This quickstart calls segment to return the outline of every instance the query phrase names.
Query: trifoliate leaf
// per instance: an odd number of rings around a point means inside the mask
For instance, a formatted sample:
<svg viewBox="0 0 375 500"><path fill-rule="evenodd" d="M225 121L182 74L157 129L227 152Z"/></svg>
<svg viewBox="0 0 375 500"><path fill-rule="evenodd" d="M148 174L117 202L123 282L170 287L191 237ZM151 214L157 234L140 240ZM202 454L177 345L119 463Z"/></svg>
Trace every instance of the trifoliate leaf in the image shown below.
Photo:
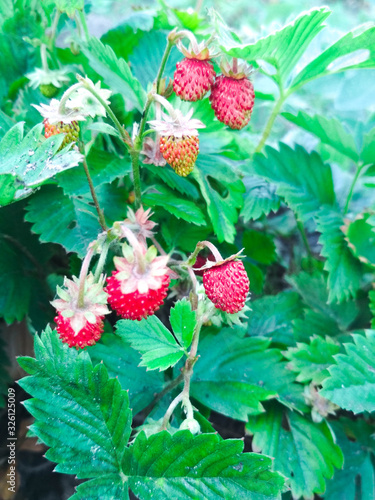
<svg viewBox="0 0 375 500"><path fill-rule="evenodd" d="M318 115L311 116L300 110L296 116L291 113L282 113L283 117L318 137L323 143L329 145L341 153L347 156L355 162L358 161L359 156L355 142L352 134L348 133L341 122L336 119L331 118L331 119Z"/></svg>
<svg viewBox="0 0 375 500"><path fill-rule="evenodd" d="M251 167L252 171L257 175L277 185L277 194L283 197L290 208L295 211L303 222L316 215L322 204L332 205L335 201L335 196L332 178L332 173L329 165L325 164L316 152L309 153L302 147L297 145L294 150L285 144L279 143L279 151L268 146L265 149L265 155L259 153L255 155Z"/></svg>
<svg viewBox="0 0 375 500"><path fill-rule="evenodd" d="M321 209L317 216L317 229L321 234L319 241L322 245L322 249L321 254L327 259L323 268L328 272L328 284L329 294L328 299L329 303L345 301L355 296L360 287L361 274L361 264L352 254L345 239L345 236L341 229L344 223L342 214L331 208L326 207Z"/></svg>
<svg viewBox="0 0 375 500"><path fill-rule="evenodd" d="M303 383L313 381L316 385L320 385L325 378L329 375L328 369L334 362L333 356L340 351L340 347L329 337L324 338L312 335L310 344L298 343L296 348L289 347L288 350L283 352L284 356L289 360L288 367L294 372L298 373L296 380Z"/></svg>
<svg viewBox="0 0 375 500"><path fill-rule="evenodd" d="M157 371L147 371L142 367L139 366L141 358L138 352L132 348L130 344L121 337L112 333L108 333L103 335L98 343L88 349L89 353L94 365L103 361L111 377L117 377L123 389L129 391L130 404L134 414L138 413L152 401L155 394L163 389L164 385L164 379L161 373Z"/></svg>
<svg viewBox="0 0 375 500"><path fill-rule="evenodd" d="M334 473L334 467L341 468L343 464L343 456L341 450L335 443L332 432L326 422L315 423L297 413L287 410L279 405L273 404L268 406L265 414L250 418L246 428L247 432L253 435L253 449L260 451L275 458L275 468L289 478L293 498L303 497L311 500L315 493L322 494L325 490L325 479L331 478Z"/></svg>
<svg viewBox="0 0 375 500"><path fill-rule="evenodd" d="M320 392L321 395L344 409L351 411L356 414L366 411L369 412L375 411L375 331L368 331L366 336L357 335L353 335L354 344L344 343L346 354L338 354L334 356L336 364L328 368L330 375L323 383L323 388Z"/></svg>
<svg viewBox="0 0 375 500"><path fill-rule="evenodd" d="M142 360L139 366L145 366L150 370L158 369L162 371L174 365L180 360L184 353L183 347L178 344L171 333L156 316L151 316L138 322L131 320L121 320L117 322L117 328L116 333L127 342L129 342L133 348L139 351L142 355Z"/></svg>
<svg viewBox="0 0 375 500"><path fill-rule="evenodd" d="M252 337L256 337L260 336L269 338L277 343L287 345L294 345L295 341L293 333L293 320L303 315L303 304L298 294L291 291L283 291L276 295L266 296L256 300L251 303L251 310L248 314L248 334Z"/></svg>
<svg viewBox="0 0 375 500"><path fill-rule="evenodd" d="M212 409L237 420L247 421L248 415L256 415L264 411L261 402L276 397L286 405L293 408L306 409L301 386L294 383L295 378L284 362L281 353L278 349L269 348L270 341L263 338L244 338L243 328L223 328L218 334L209 334L201 340L198 353L200 357L194 367L191 390L195 399Z"/></svg>
<svg viewBox="0 0 375 500"><path fill-rule="evenodd" d="M174 333L177 339L182 346L186 349L188 349L191 343L193 336L194 331L196 324L196 312L191 309L191 304L186 298L177 302L170 312L170 322Z"/></svg>

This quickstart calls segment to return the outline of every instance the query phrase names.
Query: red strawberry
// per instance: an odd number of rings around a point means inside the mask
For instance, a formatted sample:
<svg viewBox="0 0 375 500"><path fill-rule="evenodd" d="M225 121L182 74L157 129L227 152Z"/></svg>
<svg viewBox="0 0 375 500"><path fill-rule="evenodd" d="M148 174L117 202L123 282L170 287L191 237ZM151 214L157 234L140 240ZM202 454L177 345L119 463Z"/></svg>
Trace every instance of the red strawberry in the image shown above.
<svg viewBox="0 0 375 500"><path fill-rule="evenodd" d="M249 79L245 76L241 78L236 78L230 76L220 75L215 81L212 87L210 97L211 105L218 120L224 123L233 129L241 129L246 126L250 119L254 103L254 90L253 85Z"/></svg>
<svg viewBox="0 0 375 500"><path fill-rule="evenodd" d="M189 101L196 101L202 99L204 96L210 89L214 81L216 74L210 61L186 57L176 65L176 69L174 76L173 88L175 92L182 100Z"/></svg>
<svg viewBox="0 0 375 500"><path fill-rule="evenodd" d="M115 257L114 261L116 269L107 280L106 292L108 293L108 301L112 308L122 317L126 319L140 320L154 314L163 302L167 294L167 290L170 282L169 271L167 266L168 256L156 256L156 250L153 246L148 249L143 243L140 243L135 250L124 244L124 257Z"/></svg>
<svg viewBox="0 0 375 500"><path fill-rule="evenodd" d="M64 283L64 289L57 287L57 295L60 297L52 302L58 313L55 319L57 326L57 330L62 341L66 343L71 347L81 348L95 344L98 340L103 332L104 326L103 320L104 316L110 312L107 307L107 295L103 290L103 279L95 282L93 275L89 274L85 279L83 301L81 305L79 300L80 290L80 286L79 279L74 276L72 280L65 278Z"/></svg>
<svg viewBox="0 0 375 500"><path fill-rule="evenodd" d="M52 136L57 134L64 133L65 137L61 145L60 149L71 143L78 141L79 137L79 133L80 129L78 121L72 121L71 123L65 124L62 121L57 124L51 125L46 117L43 122L45 126L45 137L48 138Z"/></svg>
<svg viewBox="0 0 375 500"><path fill-rule="evenodd" d="M72 327L70 318L64 318L59 312L58 315L55 319L55 323L57 324L57 330L62 341L66 343L71 347L83 348L87 346L93 345L99 340L104 329L103 317L98 317L96 323L92 324L87 322L85 326L76 334Z"/></svg>
<svg viewBox="0 0 375 500"><path fill-rule="evenodd" d="M210 300L214 303L215 307L231 314L239 312L245 305L246 298L249 291L249 280L242 261L236 260L229 260L204 270L203 277L203 283L206 294Z"/></svg>
<svg viewBox="0 0 375 500"><path fill-rule="evenodd" d="M173 136L162 136L160 139L160 150L168 164L170 164L177 174L184 177L191 173L194 167L199 151L199 140L198 136L183 136L180 138Z"/></svg>

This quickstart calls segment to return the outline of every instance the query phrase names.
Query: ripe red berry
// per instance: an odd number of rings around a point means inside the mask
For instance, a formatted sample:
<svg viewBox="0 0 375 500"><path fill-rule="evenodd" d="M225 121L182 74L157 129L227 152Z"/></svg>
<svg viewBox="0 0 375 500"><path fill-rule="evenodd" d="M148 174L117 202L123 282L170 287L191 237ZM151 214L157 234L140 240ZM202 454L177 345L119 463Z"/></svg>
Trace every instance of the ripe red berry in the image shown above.
<svg viewBox="0 0 375 500"><path fill-rule="evenodd" d="M211 93L209 98L213 109L218 120L224 123L233 129L241 129L246 126L250 119L254 103L254 90L252 82L245 76L241 78L235 78L230 76L220 75L215 81L211 89Z"/></svg>
<svg viewBox="0 0 375 500"><path fill-rule="evenodd" d="M46 117L43 122L45 126L45 137L48 138L52 136L57 134L64 133L65 137L61 145L60 149L64 148L67 145L74 142L77 142L79 138L79 133L80 129L78 121L74 121L70 123L66 124L60 122L56 124L51 125Z"/></svg>
<svg viewBox="0 0 375 500"><path fill-rule="evenodd" d="M162 136L160 139L160 150L168 164L173 168L178 175L184 177L191 173L194 167L199 151L199 140L198 136L182 136L181 138L173 136Z"/></svg>
<svg viewBox="0 0 375 500"><path fill-rule="evenodd" d="M186 57L182 61L177 63L174 77L173 88L175 92L182 100L189 101L196 101L202 99L204 96L210 89L214 81L216 75L212 63L208 60L202 60Z"/></svg>
<svg viewBox="0 0 375 500"><path fill-rule="evenodd" d="M162 304L166 296L170 280L168 275L163 275L161 286L157 289L154 290L150 289L145 293L141 293L137 290L132 293L123 294L121 290L121 284L122 280L118 278L119 272L113 271L112 276L107 279L107 283L106 292L109 294L108 301L112 309L116 311L118 315L125 319L140 320L154 314Z"/></svg>
<svg viewBox="0 0 375 500"><path fill-rule="evenodd" d="M214 303L215 307L231 314L239 312L245 305L246 298L249 291L249 280L242 261L236 260L231 260L204 270L203 277L203 283L206 294L210 300Z"/></svg>
<svg viewBox="0 0 375 500"><path fill-rule="evenodd" d="M70 318L64 318L59 312L58 315L55 319L56 328L62 341L66 343L71 347L82 348L93 345L99 340L104 329L103 317L97 317L96 323L92 324L87 321L85 325L77 334L73 329L71 323Z"/></svg>

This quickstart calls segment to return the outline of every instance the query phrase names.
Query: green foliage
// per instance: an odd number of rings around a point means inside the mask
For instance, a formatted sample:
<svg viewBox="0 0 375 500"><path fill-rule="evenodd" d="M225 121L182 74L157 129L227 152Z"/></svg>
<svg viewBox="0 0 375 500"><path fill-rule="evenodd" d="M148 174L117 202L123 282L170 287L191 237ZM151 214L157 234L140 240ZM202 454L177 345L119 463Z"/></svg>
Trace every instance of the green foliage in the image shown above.
<svg viewBox="0 0 375 500"><path fill-rule="evenodd" d="M248 415L256 415L264 411L261 402L273 398L277 398L289 407L303 409L305 408L301 391L301 387L294 383L294 376L286 367L286 363L282 362L281 350L268 348L270 342L263 338L246 338L242 329L238 328L224 328L218 334L208 335L200 342L200 352L201 358L195 367L192 382L192 394L198 401L214 410L236 419L247 422Z"/></svg>
<svg viewBox="0 0 375 500"><path fill-rule="evenodd" d="M296 348L290 348L282 354L289 360L288 367L294 372L298 373L296 380L303 383L312 381L315 385L320 385L325 378L329 375L328 369L334 362L333 356L339 352L340 348L330 337L323 338L318 336L312 336L310 344L298 343Z"/></svg>
<svg viewBox="0 0 375 500"><path fill-rule="evenodd" d="M1 190L0 205L5 205L17 199L27 196L32 192L31 188L35 188L61 171L77 166L81 158L80 154L74 151L69 151L69 146L58 152L64 138L63 134L51 137L38 147L39 140L43 125L37 125L23 138L23 124L19 123L11 128L0 141L0 155L2 159L0 169L0 174L6 174L6 176L0 175L0 184Z"/></svg>
<svg viewBox="0 0 375 500"><path fill-rule="evenodd" d="M185 299L177 302L175 306L171 309L170 316L170 322L175 336L179 343L186 349L188 349L190 345L193 338L194 330L196 326L196 312L192 310L191 303Z"/></svg>
<svg viewBox="0 0 375 500"><path fill-rule="evenodd" d="M375 346L374 331L369 331L366 336L358 335L353 335L354 344L348 343L344 345L347 354L338 354L334 356L336 363L327 369L331 375L323 383L323 388L320 392L322 396L328 399L342 408L352 411L356 414L366 411L371 412L375 410Z"/></svg>
<svg viewBox="0 0 375 500"><path fill-rule="evenodd" d="M341 468L343 464L343 456L341 450L335 443L331 429L326 422L315 424L307 418L296 413L284 409L279 405L271 405L265 414L250 418L246 428L247 432L253 434L253 443L254 449L275 457L275 468L289 478L292 494L296 498L304 497L312 498L315 493L322 494L325 490L325 479L331 478L334 473L334 467Z"/></svg>
<svg viewBox="0 0 375 500"><path fill-rule="evenodd" d="M245 223L251 220L258 220L261 216L270 214L272 212L276 212L280 207L280 199L276 194L276 188L272 185L256 177L251 177L245 180L245 185L247 190L244 205L241 214Z"/></svg>
<svg viewBox="0 0 375 500"><path fill-rule="evenodd" d="M335 200L331 170L329 166L323 162L320 156L315 152L308 154L302 146L297 146L293 149L280 142L279 151L268 146L265 149L265 154L255 154L252 169L255 174L277 185L276 191L278 195L284 198L288 206L293 210L303 222L316 215L322 205L332 205Z"/></svg>
<svg viewBox="0 0 375 500"><path fill-rule="evenodd" d="M255 499L279 498L284 485L284 478L279 474L271 471L271 458L249 453L242 454L243 444L240 440L223 440L215 434L205 434L194 437L189 431L180 431L172 436L166 431L155 434L147 439L144 433L139 434L133 443L128 446L131 429L131 415L127 392L121 389L119 380L109 378L106 367L101 363L93 367L87 352L79 352L62 345L55 331L48 329L39 337L35 337L35 359L28 357L19 358L20 365L31 375L21 380L20 385L34 396L24 404L37 420L31 427L31 431L48 445L47 457L57 462L56 471L72 473L90 480L80 485L72 499L103 498L128 498L128 486L141 499L156 498L194 498L197 490L218 499L234 495L251 493Z"/></svg>
<svg viewBox="0 0 375 500"><path fill-rule="evenodd" d="M243 245L245 250L245 254L249 257L261 264L270 264L276 260L276 250L275 245L272 239L269 235L253 230L249 230L244 232L243 239Z"/></svg>
<svg viewBox="0 0 375 500"><path fill-rule="evenodd" d="M165 370L171 366L175 365L182 357L184 353L184 349L176 341L171 333L156 316L152 316L136 323L131 320L120 320L117 324L117 334L122 337L125 341L130 343L132 347L138 350L142 355L142 360L139 366L145 366L150 370L160 369L160 371Z"/></svg>
<svg viewBox="0 0 375 500"><path fill-rule="evenodd" d="M322 255L327 259L324 267L328 274L328 284L329 292L328 301L331 302L337 301L341 302L355 296L360 287L361 273L361 267L360 263L353 255L348 246L341 228L344 222L341 214L335 210L328 208L322 208L317 217L317 229L321 234L319 241L322 246Z"/></svg>
<svg viewBox="0 0 375 500"><path fill-rule="evenodd" d="M65 13L70 17L73 18L76 11L77 10L83 10L84 6L84 0L55 0L56 6L59 11Z"/></svg>
<svg viewBox="0 0 375 500"><path fill-rule="evenodd" d="M350 249L351 249L357 258L363 262L370 265L375 266L375 219L374 215L364 213L362 217L358 217L355 221L351 222L345 231L349 244Z"/></svg>

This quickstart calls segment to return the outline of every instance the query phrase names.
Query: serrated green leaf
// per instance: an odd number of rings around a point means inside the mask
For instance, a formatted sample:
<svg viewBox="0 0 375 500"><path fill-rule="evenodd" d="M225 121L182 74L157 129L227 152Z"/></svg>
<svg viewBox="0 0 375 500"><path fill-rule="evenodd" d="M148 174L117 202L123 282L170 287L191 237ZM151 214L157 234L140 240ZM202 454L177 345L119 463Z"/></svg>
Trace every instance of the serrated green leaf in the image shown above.
<svg viewBox="0 0 375 500"><path fill-rule="evenodd" d="M33 231L40 235L40 241L45 242L53 242L61 244L68 252L76 252L81 258L86 254L88 246L91 241L95 240L102 230L98 222L97 214L90 198L75 196L68 197L64 195L62 189L54 186L45 186L45 188L33 196L27 207L27 214L25 219L33 224Z"/></svg>
<svg viewBox="0 0 375 500"><path fill-rule="evenodd" d="M96 147L92 147L87 157L87 162L91 178L95 188L105 183L110 183L115 179L127 175L131 170L131 165L128 158L121 158ZM90 193L90 189L86 175L83 166L65 173L64 172L56 176L57 182L63 189L66 194L78 196Z"/></svg>
<svg viewBox="0 0 375 500"><path fill-rule="evenodd" d="M13 183L13 189L17 187L14 197L17 198L17 190L20 188L24 191L20 193L19 197L30 194L31 190L25 192L23 188L35 188L61 171L69 169L78 165L82 157L81 154L73 150L69 151L70 145L59 152L60 145L64 139L64 135L60 134L49 138L39 145L43 124L37 125L23 138L23 123L18 123L7 132L0 143L0 155L1 159L0 168L0 174L11 174L17 178L17 182Z"/></svg>
<svg viewBox="0 0 375 500"><path fill-rule="evenodd" d="M269 347L270 341L263 338L244 338L243 328L223 328L218 334L211 334L204 337L201 341L199 347L200 358L194 367L191 390L193 397L203 404L216 411L235 419L247 421L248 415L255 415L264 411L261 402L276 397L289 407L306 409L302 393L302 387L294 383L294 376L286 367L280 351Z"/></svg>
<svg viewBox="0 0 375 500"><path fill-rule="evenodd" d="M248 314L248 334L252 337L267 337L280 344L289 345L294 345L295 341L293 333L293 320L303 315L303 304L298 294L291 291L283 291L276 295L266 296L251 302L251 310Z"/></svg>
<svg viewBox="0 0 375 500"><path fill-rule="evenodd" d="M102 43L102 42L93 36L86 45L81 48L87 57L91 66L97 73L103 77L105 82L113 91L118 92L126 99L131 101L134 107L142 113L146 98L146 94L139 82L132 74L128 65L124 59L117 57L111 47Z"/></svg>
<svg viewBox="0 0 375 500"><path fill-rule="evenodd" d="M265 149L265 154L255 154L252 165L253 172L263 178L277 185L277 194L283 197L290 208L294 210L302 221L306 221L315 215L323 204L333 205L335 198L331 169L315 151L309 154L303 147L296 145L294 150L285 144L279 143L279 151L268 146Z"/></svg>
<svg viewBox="0 0 375 500"><path fill-rule="evenodd" d="M177 339L182 346L186 349L188 349L191 343L193 336L194 331L196 324L196 312L191 309L191 304L186 298L177 302L170 312L170 322L174 333Z"/></svg>
<svg viewBox="0 0 375 500"><path fill-rule="evenodd" d="M368 25L364 24L346 34L315 59L305 66L295 78L292 83L292 92L310 81L320 77L352 69L371 68L375 68L375 27L371 27L367 29Z"/></svg>
<svg viewBox="0 0 375 500"><path fill-rule="evenodd" d="M323 383L323 388L320 392L321 395L344 409L351 411L356 414L366 411L371 412L375 410L375 331L369 331L365 336L357 335L353 335L354 344L344 343L346 354L338 354L334 356L336 363L329 368L330 375Z"/></svg>
<svg viewBox="0 0 375 500"><path fill-rule="evenodd" d="M354 421L342 418L338 421L332 421L332 425L338 444L342 450L344 455L344 465L342 470L337 470L331 480L327 481L327 486L324 498L326 500L337 500L341 499L356 500L373 500L375 497L375 478L374 467L372 463L373 451L368 447L373 439L374 428L360 420ZM360 430L365 436L365 440L359 439L357 433L358 426L362 426Z"/></svg>
<svg viewBox="0 0 375 500"><path fill-rule="evenodd" d="M198 183L207 206L207 210L211 220L216 235L217 235L219 242L225 241L233 244L236 231L234 225L238 219L238 215L237 208L241 207L243 202L242 195L244 188L243 184L231 167L229 162L222 156L206 155L198 155L196 166L191 175ZM211 179L223 184L223 189L221 193L214 188Z"/></svg>
<svg viewBox="0 0 375 500"><path fill-rule="evenodd" d="M223 40L218 33L218 43L222 51L232 56L245 60L250 63L255 63L263 68L261 69L278 83L285 83L291 71L297 63L309 44L324 27L323 23L330 14L330 11L325 7L312 9L299 15L295 20L277 31L248 45L239 45L228 39ZM267 68L262 67L263 60L273 66L273 71L267 71Z"/></svg>
<svg viewBox="0 0 375 500"><path fill-rule="evenodd" d="M212 500L239 498L250 498L254 500L278 500L284 485L284 478L277 473L271 471L272 463L271 458L251 453L242 453L244 443L240 440L223 440L215 434L202 434L194 437L189 431L179 431L172 435L165 431L154 435L147 439L144 432L140 433L124 458L123 465L124 474L129 477L129 485L140 500L194 500L198 498L206 498Z"/></svg>
<svg viewBox="0 0 375 500"><path fill-rule="evenodd" d="M192 201L179 197L171 190L164 186L159 185L155 186L158 192L148 193L142 196L142 202L146 205L153 207L154 206L160 206L179 219L183 219L196 225L205 225L205 220L204 215L201 209Z"/></svg>
<svg viewBox="0 0 375 500"><path fill-rule="evenodd" d="M275 245L271 236L265 233L262 233L251 229L245 231L243 235L243 240L244 254L248 257L262 264L268 265L276 260L276 249Z"/></svg>
<svg viewBox="0 0 375 500"><path fill-rule="evenodd" d="M112 333L108 333L103 335L98 343L88 349L89 353L94 365L103 361L111 377L117 377L123 389L129 391L130 406L135 414L142 410L153 400L155 393L162 391L164 384L164 380L162 374L157 371L147 371L142 367L139 366L141 359L140 355L121 337Z"/></svg>
<svg viewBox="0 0 375 500"><path fill-rule="evenodd" d="M361 261L369 265L375 266L375 219L372 214L365 213L358 217L345 228L345 232L349 243L349 247L357 258Z"/></svg>
<svg viewBox="0 0 375 500"><path fill-rule="evenodd" d="M317 229L321 234L319 242L322 246L321 254L327 259L323 268L328 272L328 287L329 291L328 302L341 302L349 299L355 296L360 287L361 275L362 277L360 262L355 258L350 250L346 241L345 236L341 229L344 223L342 214L331 208L326 207L321 209L316 218L317 224Z"/></svg>
<svg viewBox="0 0 375 500"><path fill-rule="evenodd" d="M103 478L121 475L121 465L131 431L131 412L128 405L128 396L126 391L122 390L118 380L109 378L105 366L101 363L94 368L86 351L79 352L62 344L56 331L47 328L40 337L35 335L35 344L36 369L31 376L21 379L18 384L34 398L26 401L25 406L36 419L30 430L50 448L46 454L47 458L57 463L56 470L60 472L75 474L80 478Z"/></svg>
<svg viewBox="0 0 375 500"><path fill-rule="evenodd" d="M320 385L325 378L329 375L328 369L334 362L333 356L339 353L340 349L339 345L333 341L330 337L323 338L318 336L312 336L309 344L298 342L295 348L289 347L288 350L283 352L284 356L289 360L288 367L294 372L298 373L296 380L302 383L306 383L312 381L315 385Z"/></svg>
<svg viewBox="0 0 375 500"><path fill-rule="evenodd" d="M153 174L158 176L161 179L171 188L178 191L183 194L185 194L194 200L198 200L200 196L198 190L193 183L189 181L189 178L182 177L178 175L170 168L162 168L147 164L143 165Z"/></svg>
<svg viewBox="0 0 375 500"><path fill-rule="evenodd" d="M121 320L117 322L117 328L116 333L142 354L142 361L139 366L145 366L150 370L158 369L162 371L174 365L180 360L184 353L183 349L176 341L171 333L161 322L156 316L152 316L137 322L130 320Z"/></svg>
<svg viewBox="0 0 375 500"><path fill-rule="evenodd" d="M299 126L318 137L323 143L332 147L341 153L347 156L355 162L358 162L359 156L355 142L352 134L348 133L341 122L333 118L327 118L324 116L317 115L311 116L300 110L296 116L291 113L281 113L281 115L289 121Z"/></svg>
<svg viewBox="0 0 375 500"><path fill-rule="evenodd" d="M250 418L249 422L246 426L247 432L253 434L253 448L275 458L275 468L289 478L293 498L313 498L315 493L322 494L325 490L325 479L331 478L334 473L334 467L341 468L343 464L343 456L339 447L335 444L332 432L325 421L319 424L313 422L297 413L284 409L279 405L272 404L265 414Z"/></svg>
<svg viewBox="0 0 375 500"><path fill-rule="evenodd" d="M267 215L271 212L276 212L280 207L280 203L281 201L279 197L276 193L276 186L256 177L249 177L244 179L244 182L246 189L244 205L240 215L243 217L245 223L251 220L256 220L265 215Z"/></svg>

